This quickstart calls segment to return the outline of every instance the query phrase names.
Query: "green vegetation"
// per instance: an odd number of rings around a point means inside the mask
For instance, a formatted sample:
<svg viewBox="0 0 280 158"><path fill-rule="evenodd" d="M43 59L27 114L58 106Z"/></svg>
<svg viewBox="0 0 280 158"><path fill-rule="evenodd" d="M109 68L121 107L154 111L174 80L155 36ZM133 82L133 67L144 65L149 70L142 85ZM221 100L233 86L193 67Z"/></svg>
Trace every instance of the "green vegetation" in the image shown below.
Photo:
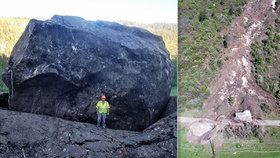
<svg viewBox="0 0 280 158"><path fill-rule="evenodd" d="M9 57L12 50L12 49L16 42L17 41L24 30L26 26L29 21L29 19L23 18L2 18L4 17L0 18L0 54L3 54Z"/></svg>
<svg viewBox="0 0 280 158"><path fill-rule="evenodd" d="M8 60L6 56L4 54L0 54L0 73L2 74L7 65L7 60ZM1 78L0 83L0 93L7 92L8 92L8 88L7 87L2 80Z"/></svg>
<svg viewBox="0 0 280 158"><path fill-rule="evenodd" d="M177 96L178 89L177 84L177 57L176 59L172 59L172 60L174 63L175 68L175 72L174 77L172 83L171 96Z"/></svg>
<svg viewBox="0 0 280 158"><path fill-rule="evenodd" d="M177 86L172 86L171 93L170 91L170 96L177 96Z"/></svg>
<svg viewBox="0 0 280 158"><path fill-rule="evenodd" d="M21 18L2 18L4 17L0 18L0 73L2 74L7 65L7 60L16 42L24 30L26 26L29 21L29 19ZM9 91L8 90L8 89L1 79L0 82L0 93Z"/></svg>
<svg viewBox="0 0 280 158"><path fill-rule="evenodd" d="M268 128L267 130L267 134L265 135L269 136L272 141L278 141L279 143L280 139L280 132L279 127L274 127L272 128Z"/></svg>
<svg viewBox="0 0 280 158"><path fill-rule="evenodd" d="M227 140L221 149L218 149L218 153L219 153L218 157L223 157L244 158L260 158L264 157L269 158L276 158L280 157L280 146L278 145L279 141L279 132L279 128L267 128L265 137L261 139L258 139L254 137L245 139L236 139L234 138ZM270 135L271 131L275 131L274 132L275 135Z"/></svg>
<svg viewBox="0 0 280 158"><path fill-rule="evenodd" d="M193 145L188 142L187 143L186 132L187 134L186 129L182 126L178 125L178 130L179 134L178 141L179 141L178 145L178 157L183 158L210 158L211 156L211 150L210 145Z"/></svg>
<svg viewBox="0 0 280 158"><path fill-rule="evenodd" d="M280 158L280 145L279 147L280 133L279 128L266 128L266 133L262 141L254 137L243 139L229 138L231 139L225 139L223 145L219 148L215 150L217 158L260 158ZM186 132L185 128L183 128L181 123L181 126L178 126L180 135L179 136L178 156L181 158L207 158L211 157L211 148L209 143L204 145L193 145L187 142L186 137Z"/></svg>
<svg viewBox="0 0 280 158"><path fill-rule="evenodd" d="M209 85L217 71L222 67L222 62L219 57L222 49L227 47L227 36L221 35L221 30L230 24L234 17L240 15L243 8L246 3L246 0L207 0L209 1L201 0L179 0L179 18L188 18L190 22L187 35L179 35L179 42L180 44L178 58L179 62L178 66L179 72L179 105L180 111L187 109L200 108L204 100L209 94L208 89Z"/></svg>
<svg viewBox="0 0 280 158"><path fill-rule="evenodd" d="M234 103L234 97L232 96L231 95L228 99L228 103L231 105L235 104Z"/></svg>
<svg viewBox="0 0 280 158"><path fill-rule="evenodd" d="M265 113L270 113L271 111L270 107L266 104L264 103L263 102L260 106L261 110Z"/></svg>
<svg viewBox="0 0 280 158"><path fill-rule="evenodd" d="M168 24L160 23L157 23L153 24L149 24L143 25L143 24L138 26L138 27L142 27L148 30L153 33L162 37L166 45L166 47L170 53L170 55L171 59L176 60L177 58L177 50L178 48L177 43L178 35L177 30L177 25L175 24Z"/></svg>
<svg viewBox="0 0 280 158"><path fill-rule="evenodd" d="M223 38L223 42L224 48L227 48L228 46L228 36L226 34Z"/></svg>
<svg viewBox="0 0 280 158"><path fill-rule="evenodd" d="M279 27L280 25L276 23L275 25L272 25L267 28L266 32L267 38L261 41L253 43L251 46L251 52L253 59L254 70L254 74L257 84L265 90L275 95L278 100L279 103L280 101L280 77L279 79L280 73L279 71L280 67L280 62L279 58L280 56L279 52L280 48L280 35L279 31L280 31Z"/></svg>

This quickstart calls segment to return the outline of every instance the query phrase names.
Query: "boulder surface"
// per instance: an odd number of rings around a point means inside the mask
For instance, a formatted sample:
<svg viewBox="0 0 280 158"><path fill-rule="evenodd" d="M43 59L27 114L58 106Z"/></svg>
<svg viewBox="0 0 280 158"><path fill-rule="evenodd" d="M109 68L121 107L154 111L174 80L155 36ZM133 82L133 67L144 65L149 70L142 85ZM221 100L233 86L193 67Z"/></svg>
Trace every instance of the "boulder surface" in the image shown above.
<svg viewBox="0 0 280 158"><path fill-rule="evenodd" d="M4 109L8 109L9 105L8 102L8 98L9 94L7 93L1 93L0 96L0 108Z"/></svg>
<svg viewBox="0 0 280 158"><path fill-rule="evenodd" d="M76 121L89 122L95 122L96 118L96 110L94 106L90 106L91 101L96 103L102 94L106 95L108 100L111 105L111 111L108 120L108 128L140 131L157 121L168 103L172 80L174 72L174 66L171 61L162 38L142 29L134 27L129 27L112 22L98 21L87 21L79 17L67 16L60 16L56 15L49 20L44 21L36 20L31 20L13 50L10 58L8 67L3 75L3 80L10 90L9 103L9 107L13 110L54 116Z"/></svg>
<svg viewBox="0 0 280 158"><path fill-rule="evenodd" d="M176 113L174 113L165 118L161 119L143 131L142 132L107 129L99 128L92 124L64 120L59 118L28 113L5 110L0 110L0 122L1 126L0 131L0 157L30 157L34 158L51 157L68 157L91 158L97 157L102 158L108 157L115 158L135 157L150 158L156 158L160 157L165 158L175 158L177 149L176 147L177 143L176 138L177 136Z"/></svg>

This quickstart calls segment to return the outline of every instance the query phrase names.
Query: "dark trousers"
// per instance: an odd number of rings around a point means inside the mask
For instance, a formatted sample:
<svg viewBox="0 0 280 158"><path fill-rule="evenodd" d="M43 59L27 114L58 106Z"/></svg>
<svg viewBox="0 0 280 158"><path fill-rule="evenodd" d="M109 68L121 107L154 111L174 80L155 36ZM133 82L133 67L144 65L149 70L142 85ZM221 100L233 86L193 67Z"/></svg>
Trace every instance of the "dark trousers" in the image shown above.
<svg viewBox="0 0 280 158"><path fill-rule="evenodd" d="M97 126L100 126L102 120L102 127L104 127L105 129L106 125L106 115L108 114L104 113L98 113L97 122Z"/></svg>

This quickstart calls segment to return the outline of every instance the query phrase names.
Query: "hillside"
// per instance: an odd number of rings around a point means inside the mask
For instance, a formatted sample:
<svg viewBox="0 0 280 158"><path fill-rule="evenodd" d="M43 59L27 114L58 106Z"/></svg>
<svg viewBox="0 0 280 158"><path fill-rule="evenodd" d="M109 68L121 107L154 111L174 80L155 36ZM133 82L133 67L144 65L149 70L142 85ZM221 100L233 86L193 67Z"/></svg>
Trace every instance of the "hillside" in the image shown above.
<svg viewBox="0 0 280 158"><path fill-rule="evenodd" d="M259 86L264 90L269 93L275 96L277 105L275 106L279 108L280 100L280 77L279 79L280 73L280 18L278 14L278 18L275 19L275 23L271 23L266 29L264 38L259 39L251 45L251 49L250 53L252 56L253 71L253 75L258 86ZM273 109L268 105L262 103L260 107L266 117L275 117L279 116L279 109Z"/></svg>
<svg viewBox="0 0 280 158"><path fill-rule="evenodd" d="M12 51L13 47L21 35L24 30L26 26L29 21L29 19L23 18L2 18L4 17L0 18L0 73L2 74L7 65L7 60L10 55L11 51ZM4 81L0 80L0 93L3 92L7 92L8 90L6 86L3 82Z"/></svg>
<svg viewBox="0 0 280 158"><path fill-rule="evenodd" d="M206 99L209 94L209 85L217 72L222 66L222 62L220 56L222 53L222 49L227 46L226 35L222 35L222 30L232 22L233 18L241 14L243 7L246 3L246 0L231 1L229 0L214 0L210 1L198 0L200 1L192 0L179 0L179 51L178 57L179 93L179 107L181 111L185 109L201 108L204 100Z"/></svg>
<svg viewBox="0 0 280 158"><path fill-rule="evenodd" d="M229 70L228 64L236 58L238 58L236 54L230 53L231 49L237 47L233 44L237 38L242 38L237 34L233 34L233 30L236 25L232 24L233 19L241 15L247 2L246 0L232 1L219 0L213 1L201 1L194 3L196 1L186 0L182 0L179 4L179 53L179 63L178 67L179 71L179 108L182 113L186 110L197 109L201 109L206 100L210 101L209 99L211 88L215 89L213 84L223 83L224 77L219 82L218 78L221 78L222 69ZM252 56L250 60L250 64L254 73L255 81L261 88L279 98L280 93L279 88L277 68L278 63L277 52L279 52L279 14L277 19L274 15L269 18L265 18L263 32L264 35L257 36L255 40L252 43L252 51L248 50ZM253 20L252 22L247 22L246 27L253 27L255 25ZM243 31L236 28L237 33ZM235 99L230 96L229 95L228 100ZM207 10L206 8L201 6L207 6ZM266 13L260 13L261 15Z"/></svg>
<svg viewBox="0 0 280 158"><path fill-rule="evenodd" d="M11 52L14 45L17 41L24 30L26 26L30 19L24 18L12 18L0 17L0 71L1 75L2 73L4 68L6 67L7 57L9 57ZM166 45L166 47L170 53L170 56L175 63L176 63L177 55L177 25L175 24L158 23L146 24L135 23L135 22L120 21L120 23L131 26L134 26L146 29L153 33L162 37ZM171 96L172 95L177 95L177 87L176 89L177 83L177 79L175 78L173 82L173 87ZM8 90L1 79L0 84L0 92L7 92Z"/></svg>
<svg viewBox="0 0 280 158"><path fill-rule="evenodd" d="M252 0L244 1L239 0L235 1L224 0L200 1L197 4L190 0L181 0L179 4L179 52L179 115L192 123L187 124L181 121L179 131L179 148L181 157L210 157L214 149L217 157L252 157L252 155L257 155L261 157L280 157L279 149L277 146L280 141L279 125L277 125L257 124L262 121L267 122L279 121L279 59L280 55L279 48L279 21L280 9L279 4L274 1L261 0L257 1ZM241 115L250 119L244 120L238 117ZM190 121L196 118L200 121Z"/></svg>
<svg viewBox="0 0 280 158"><path fill-rule="evenodd" d="M26 26L29 21L29 19L23 18L2 18L4 17L0 18L0 54L4 54L5 56L9 56L15 43L18 39L24 30Z"/></svg>

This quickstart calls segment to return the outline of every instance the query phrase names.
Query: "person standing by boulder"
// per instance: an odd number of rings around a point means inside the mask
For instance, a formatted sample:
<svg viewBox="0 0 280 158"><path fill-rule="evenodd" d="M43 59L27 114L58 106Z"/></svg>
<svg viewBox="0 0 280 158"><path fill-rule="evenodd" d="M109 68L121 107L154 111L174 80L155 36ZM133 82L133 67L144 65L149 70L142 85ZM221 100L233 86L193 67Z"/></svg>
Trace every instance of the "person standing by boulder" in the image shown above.
<svg viewBox="0 0 280 158"><path fill-rule="evenodd" d="M106 96L104 95L102 95L101 98L100 102L99 100L98 103L96 105L97 117L98 115L97 120L97 125L99 128L102 120L102 127L105 128L106 126L106 118L108 114L109 116L109 110L110 106L109 104L106 100Z"/></svg>

